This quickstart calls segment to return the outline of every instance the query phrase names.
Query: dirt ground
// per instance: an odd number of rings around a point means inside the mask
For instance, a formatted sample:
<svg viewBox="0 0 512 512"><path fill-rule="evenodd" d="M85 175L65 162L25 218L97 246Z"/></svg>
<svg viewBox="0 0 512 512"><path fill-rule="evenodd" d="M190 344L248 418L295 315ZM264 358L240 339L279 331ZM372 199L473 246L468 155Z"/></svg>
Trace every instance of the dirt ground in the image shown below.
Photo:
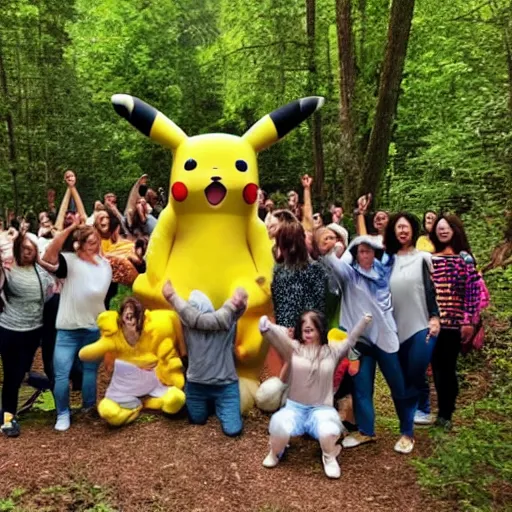
<svg viewBox="0 0 512 512"><path fill-rule="evenodd" d="M22 420L22 435L15 439L0 438L0 498L0 510L36 511L125 511L258 512L327 511L348 510L353 512L374 511L426 512L431 511L454 510L452 505L432 501L419 487L410 457L397 454L392 450L398 436L389 428L378 428L378 442L342 452L339 459L342 470L342 479L333 482L324 476L318 442L308 439L294 439L290 448L278 467L269 470L262 467L262 461L268 450L267 430L269 417L255 410L246 420L241 438L231 439L224 436L216 419L212 417L206 426L190 426L184 416L172 418L150 413L144 414L133 424L121 429L109 428L102 420L75 415L71 429L66 434L53 431L54 413L37 411ZM430 452L427 433L419 429L414 457L424 457ZM104 388L108 375L102 375L100 388Z"/></svg>

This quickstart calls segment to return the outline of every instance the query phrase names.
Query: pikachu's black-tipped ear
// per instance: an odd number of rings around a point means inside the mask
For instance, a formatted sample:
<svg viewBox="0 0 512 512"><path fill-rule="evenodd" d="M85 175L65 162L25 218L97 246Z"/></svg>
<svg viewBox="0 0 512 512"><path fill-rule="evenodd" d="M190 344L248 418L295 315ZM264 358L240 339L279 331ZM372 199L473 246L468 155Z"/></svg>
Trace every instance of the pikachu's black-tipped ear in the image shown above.
<svg viewBox="0 0 512 512"><path fill-rule="evenodd" d="M135 97L123 94L117 94L112 96L111 101L116 112L122 117L128 120L131 124L145 135L167 147L174 150L187 138L186 134L174 123L163 114L150 105Z"/></svg>
<svg viewBox="0 0 512 512"><path fill-rule="evenodd" d="M263 117L244 134L243 138L249 142L256 152L262 151L283 137L322 106L325 101L323 97L314 96L296 100L282 107Z"/></svg>

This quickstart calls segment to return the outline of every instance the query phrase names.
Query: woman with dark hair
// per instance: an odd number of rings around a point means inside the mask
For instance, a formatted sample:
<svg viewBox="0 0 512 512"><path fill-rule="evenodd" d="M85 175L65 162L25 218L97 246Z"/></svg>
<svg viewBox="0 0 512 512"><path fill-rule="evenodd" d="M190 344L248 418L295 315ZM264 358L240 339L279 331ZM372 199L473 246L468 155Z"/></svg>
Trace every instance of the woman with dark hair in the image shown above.
<svg viewBox="0 0 512 512"><path fill-rule="evenodd" d="M271 289L276 323L287 328L293 328L302 312L314 309L324 313L327 287L327 275L325 269L318 262L310 262L305 239L304 229L300 223L296 222L281 227L277 233L276 242L273 250L276 263L273 274Z"/></svg>
<svg viewBox="0 0 512 512"><path fill-rule="evenodd" d="M416 248L421 251L425 251L431 253L435 251L434 245L432 243L430 239L430 234L432 230L434 224L437 219L437 213L431 210L427 210L424 214L422 224L423 229L423 233L418 239L416 243Z"/></svg>
<svg viewBox="0 0 512 512"><path fill-rule="evenodd" d="M474 332L480 299L479 276L475 268L475 263L461 220L454 215L442 214L436 221L430 236L436 251L432 257L433 271L432 277L436 289L441 321L441 330L433 353L432 364L435 385L438 398L438 416L435 424L449 431L458 393L457 360L463 342L471 339Z"/></svg>
<svg viewBox="0 0 512 512"><path fill-rule="evenodd" d="M77 354L81 348L98 340L100 336L96 321L99 314L105 311L104 301L112 278L112 271L109 262L100 255L100 238L94 227L73 225L58 234L47 249L43 260L57 266L56 276L64 280L61 295L56 322L57 336L53 361L55 377L54 395L57 411L56 431L66 431L70 428L69 376ZM94 362L83 362L82 396L84 411L92 410L96 404L96 380L98 364ZM72 232L74 234L73 253L67 252L61 253L65 241Z"/></svg>
<svg viewBox="0 0 512 512"><path fill-rule="evenodd" d="M17 410L19 389L25 375L30 369L36 351L39 345L43 323L43 311L44 305L51 295L54 283L52 276L40 265L37 246L37 236L30 234L19 235L14 242L13 249L14 265L9 269L0 267L0 288L6 301L1 300L0 315L0 352L4 375L2 391L2 433L13 438L19 435L20 429L15 417Z"/></svg>
<svg viewBox="0 0 512 512"><path fill-rule="evenodd" d="M349 355L349 359L360 357L360 366L353 371L355 413L359 431L345 437L342 444L346 448L352 448L375 440L375 415L373 397L376 366L378 364L390 389L400 423L400 431L402 435L394 450L403 451L400 442L404 436L412 437L410 422L408 418L409 408L405 393L405 382L398 355L399 345L396 323L394 319L389 282L390 266L379 261L383 255L383 245L378 237L365 235L356 237L340 259L334 254L327 255L326 260L334 270L342 291L340 323L340 328L352 333L359 318L366 312L371 312L373 319L372 324L366 328L357 346Z"/></svg>
<svg viewBox="0 0 512 512"><path fill-rule="evenodd" d="M328 326L326 318L322 313L307 310L298 317L295 329L295 340L289 337L286 329L271 323L266 315L260 319L260 330L264 337L280 354L290 367L289 390L286 405L271 417L269 428L270 440L270 450L263 463L264 467L271 468L277 465L291 437L307 434L319 441L322 451L322 460L325 473L329 478L340 478L340 468L336 459L341 449L337 442L343 429L339 415L333 405L333 376L338 363L355 343L371 320L371 315L366 315L358 322L346 343L328 344L327 335Z"/></svg>
<svg viewBox="0 0 512 512"><path fill-rule="evenodd" d="M419 220L406 211L392 215L385 234L387 256L391 259L392 267L390 286L394 317L397 325L398 338L400 343L399 356L406 384L408 432L399 441L398 451L409 454L414 445L413 432L413 421L419 424L430 424L429 386L426 377L426 370L430 362L440 328L439 313L435 296L435 290L431 277L431 257L429 253L417 250L415 246L420 230Z"/></svg>

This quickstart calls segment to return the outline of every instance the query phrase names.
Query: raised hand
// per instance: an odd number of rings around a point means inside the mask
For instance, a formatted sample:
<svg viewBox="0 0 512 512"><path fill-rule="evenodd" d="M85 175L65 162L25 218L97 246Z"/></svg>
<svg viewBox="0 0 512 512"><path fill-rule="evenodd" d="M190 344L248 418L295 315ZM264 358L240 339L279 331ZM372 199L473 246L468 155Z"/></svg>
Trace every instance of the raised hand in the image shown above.
<svg viewBox="0 0 512 512"><path fill-rule="evenodd" d="M248 295L245 289L240 287L235 289L235 291L231 299L231 301L237 310L238 309L243 309L247 307Z"/></svg>
<svg viewBox="0 0 512 512"><path fill-rule="evenodd" d="M270 329L271 323L267 315L260 317L259 325L259 329L261 333L265 333L266 332Z"/></svg>
<svg viewBox="0 0 512 512"><path fill-rule="evenodd" d="M301 181L303 188L311 188L313 182L313 178L308 175L309 174L304 174L306 175L302 176Z"/></svg>
<svg viewBox="0 0 512 512"><path fill-rule="evenodd" d="M164 296L167 300L171 298L176 292L170 280L167 280L163 287L162 292Z"/></svg>
<svg viewBox="0 0 512 512"><path fill-rule="evenodd" d="M365 214L367 211L371 203L372 198L372 194L368 193L360 197L357 202L358 209L360 214Z"/></svg>

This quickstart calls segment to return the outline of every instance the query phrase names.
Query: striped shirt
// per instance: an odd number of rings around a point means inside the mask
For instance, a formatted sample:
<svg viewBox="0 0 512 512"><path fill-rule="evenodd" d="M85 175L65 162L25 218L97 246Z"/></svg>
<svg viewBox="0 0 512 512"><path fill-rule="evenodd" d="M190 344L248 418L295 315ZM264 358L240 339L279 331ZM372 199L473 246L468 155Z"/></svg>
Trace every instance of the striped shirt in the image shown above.
<svg viewBox="0 0 512 512"><path fill-rule="evenodd" d="M439 307L441 327L454 329L465 325L474 323L474 317L478 313L479 297L479 276L474 265L470 259L465 260L461 255L432 256L433 273L432 278L435 286L437 302Z"/></svg>
<svg viewBox="0 0 512 512"><path fill-rule="evenodd" d="M54 282L53 277L38 265L31 265L22 267L14 265L12 269L4 269L6 281L4 286L5 304L4 310L0 315L0 326L10 330L19 332L35 330L43 325L43 309L45 301L51 295Z"/></svg>

